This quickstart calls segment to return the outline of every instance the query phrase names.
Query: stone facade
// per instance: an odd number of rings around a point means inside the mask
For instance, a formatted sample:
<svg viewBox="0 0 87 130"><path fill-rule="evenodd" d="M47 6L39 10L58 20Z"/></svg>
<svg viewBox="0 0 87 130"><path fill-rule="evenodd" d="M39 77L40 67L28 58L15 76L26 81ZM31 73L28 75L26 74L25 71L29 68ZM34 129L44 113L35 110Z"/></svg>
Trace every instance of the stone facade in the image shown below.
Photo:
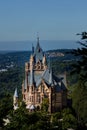
<svg viewBox="0 0 87 130"><path fill-rule="evenodd" d="M57 111L62 108L67 106L67 97L66 80L65 75L60 76L58 77L53 74L51 67L47 65L46 57L41 48L39 42L39 38L37 38L37 44L36 48L32 47L32 55L30 57L30 61L26 63L25 64L25 77L24 81L22 85L22 90L23 100L26 104L28 108L28 105L31 110L31 106L36 107L34 108L38 107L41 108L41 104L42 104L44 98L47 98L49 101L49 106L48 110L49 112L53 112Z"/></svg>

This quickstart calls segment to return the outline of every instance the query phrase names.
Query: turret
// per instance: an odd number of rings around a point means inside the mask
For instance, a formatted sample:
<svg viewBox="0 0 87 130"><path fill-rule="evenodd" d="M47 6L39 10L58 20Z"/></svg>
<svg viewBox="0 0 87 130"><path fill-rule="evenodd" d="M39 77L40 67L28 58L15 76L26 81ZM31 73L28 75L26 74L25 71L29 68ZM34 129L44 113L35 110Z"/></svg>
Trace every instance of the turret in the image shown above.
<svg viewBox="0 0 87 130"><path fill-rule="evenodd" d="M32 54L34 54L34 47L32 43Z"/></svg>
<svg viewBox="0 0 87 130"><path fill-rule="evenodd" d="M43 65L46 65L46 57L44 53L43 60Z"/></svg>
<svg viewBox="0 0 87 130"><path fill-rule="evenodd" d="M39 43L39 37L37 37L37 41L36 50L37 53L40 53L41 49L42 50Z"/></svg>
<svg viewBox="0 0 87 130"><path fill-rule="evenodd" d="M14 109L15 111L18 107L18 94L17 89L16 87L13 98L13 103Z"/></svg>
<svg viewBox="0 0 87 130"><path fill-rule="evenodd" d="M37 43L36 48L34 52L35 59L36 63L39 61L41 61L42 63L43 57L43 51L41 47L40 46L39 41L39 37L37 37Z"/></svg>
<svg viewBox="0 0 87 130"><path fill-rule="evenodd" d="M39 46L39 37L37 37L37 46Z"/></svg>
<svg viewBox="0 0 87 130"><path fill-rule="evenodd" d="M31 55L30 60L30 71L33 67L34 61L33 55Z"/></svg>

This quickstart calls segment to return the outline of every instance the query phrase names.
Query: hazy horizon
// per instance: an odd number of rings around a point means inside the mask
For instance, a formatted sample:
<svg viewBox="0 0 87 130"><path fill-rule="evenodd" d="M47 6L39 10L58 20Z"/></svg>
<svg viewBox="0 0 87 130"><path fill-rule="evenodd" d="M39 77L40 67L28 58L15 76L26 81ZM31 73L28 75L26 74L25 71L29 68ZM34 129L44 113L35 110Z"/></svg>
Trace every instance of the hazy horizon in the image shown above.
<svg viewBox="0 0 87 130"><path fill-rule="evenodd" d="M68 40L40 40L40 44L41 48L45 51L45 50L60 49L75 49L81 46L75 42L77 42L78 41ZM23 51L21 50L25 51L29 51L28 50L30 51L32 48L32 43L34 47L36 47L37 41L34 41L28 40L26 41L0 41L0 51Z"/></svg>

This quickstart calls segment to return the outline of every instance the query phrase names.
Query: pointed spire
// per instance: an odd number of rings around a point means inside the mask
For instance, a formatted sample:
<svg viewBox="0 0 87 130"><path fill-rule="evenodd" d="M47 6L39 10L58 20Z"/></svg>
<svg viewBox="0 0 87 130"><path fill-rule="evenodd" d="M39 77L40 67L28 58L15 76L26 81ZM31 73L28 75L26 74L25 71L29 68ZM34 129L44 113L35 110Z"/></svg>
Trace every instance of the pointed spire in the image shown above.
<svg viewBox="0 0 87 130"><path fill-rule="evenodd" d="M39 35L37 31L37 45L39 45Z"/></svg>
<svg viewBox="0 0 87 130"><path fill-rule="evenodd" d="M40 52L41 48L40 47L39 41L39 37L37 37L37 42L36 51L39 52Z"/></svg>
<svg viewBox="0 0 87 130"><path fill-rule="evenodd" d="M34 53L36 64L40 59L41 63L43 59L43 51L41 47L40 46L39 41L39 37L37 37L37 43Z"/></svg>
<svg viewBox="0 0 87 130"><path fill-rule="evenodd" d="M37 45L39 45L39 35L37 38Z"/></svg>
<svg viewBox="0 0 87 130"><path fill-rule="evenodd" d="M16 87L14 94L14 97L18 98L18 92Z"/></svg>
<svg viewBox="0 0 87 130"><path fill-rule="evenodd" d="M40 49L39 39L39 35L37 31L37 46L36 47L38 52L41 48Z"/></svg>

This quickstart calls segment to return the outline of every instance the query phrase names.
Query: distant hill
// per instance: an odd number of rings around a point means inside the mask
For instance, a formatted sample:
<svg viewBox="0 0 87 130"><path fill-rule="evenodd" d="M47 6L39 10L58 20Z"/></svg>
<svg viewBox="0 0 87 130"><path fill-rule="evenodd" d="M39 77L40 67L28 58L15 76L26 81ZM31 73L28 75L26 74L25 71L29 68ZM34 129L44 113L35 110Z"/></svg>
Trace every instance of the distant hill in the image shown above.
<svg viewBox="0 0 87 130"><path fill-rule="evenodd" d="M18 89L21 95L21 86L25 75L24 72L25 66L24 68L25 62L28 62L29 60L30 54L31 56L31 51L17 51L15 52L6 52L0 53L0 97L2 97L5 91L6 92L11 92L13 94L15 88L18 87ZM68 49L61 49L57 50L50 50L45 52L47 57L47 61L49 65L49 59L51 63L51 66L56 75L59 73L62 73L66 71L68 74L69 75L69 73L72 67L71 66L72 63L76 62L79 58L80 57L76 57L71 54L70 54L72 50L70 49L66 50ZM69 77L68 75L69 84L71 84L71 85L77 81L77 80L76 76L74 76L70 78L70 75Z"/></svg>
<svg viewBox="0 0 87 130"><path fill-rule="evenodd" d="M21 67L19 66L24 66L25 62L29 61L29 56L30 58L31 51L12 51L14 52L8 51L10 52L6 51L2 51L0 54L0 69L6 69L10 67L11 66L16 66ZM61 62L65 62L66 60L66 62L70 61L74 61L79 59L79 57L77 57L71 54L72 50L73 49L59 49L55 50L50 50L45 52L48 60L51 59L53 62L53 60L57 60Z"/></svg>

